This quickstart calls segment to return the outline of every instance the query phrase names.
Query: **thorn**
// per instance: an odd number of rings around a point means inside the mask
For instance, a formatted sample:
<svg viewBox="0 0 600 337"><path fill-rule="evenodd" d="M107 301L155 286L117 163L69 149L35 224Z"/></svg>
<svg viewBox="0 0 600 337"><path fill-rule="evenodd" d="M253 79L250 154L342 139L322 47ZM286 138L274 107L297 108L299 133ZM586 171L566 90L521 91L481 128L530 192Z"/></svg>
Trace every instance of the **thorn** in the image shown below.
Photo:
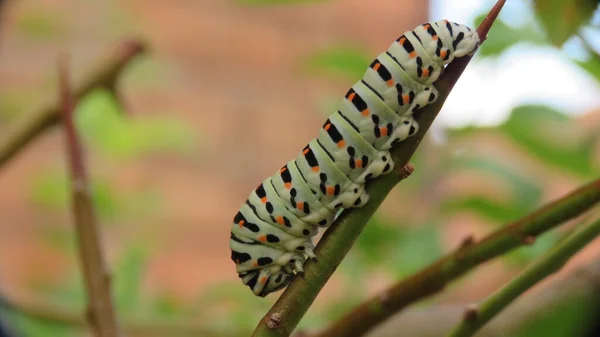
<svg viewBox="0 0 600 337"><path fill-rule="evenodd" d="M527 245L533 245L535 243L536 239L536 237L532 235L528 235L524 237L523 238L523 243Z"/></svg>
<svg viewBox="0 0 600 337"><path fill-rule="evenodd" d="M478 308L476 304L469 304L466 309L464 313L463 319L467 321L472 321L476 319L477 319L478 313Z"/></svg>
<svg viewBox="0 0 600 337"><path fill-rule="evenodd" d="M462 240L459 246L459 250L460 249L473 245L475 243L475 239L473 235L471 234L469 234Z"/></svg>
<svg viewBox="0 0 600 337"><path fill-rule="evenodd" d="M275 329L279 327L281 323L281 314L276 312L276 313L271 314L266 316L265 319L266 325L271 329Z"/></svg>
<svg viewBox="0 0 600 337"><path fill-rule="evenodd" d="M412 163L408 163L405 165L400 169L395 171L400 175L401 179L405 179L409 177L414 171L414 166Z"/></svg>

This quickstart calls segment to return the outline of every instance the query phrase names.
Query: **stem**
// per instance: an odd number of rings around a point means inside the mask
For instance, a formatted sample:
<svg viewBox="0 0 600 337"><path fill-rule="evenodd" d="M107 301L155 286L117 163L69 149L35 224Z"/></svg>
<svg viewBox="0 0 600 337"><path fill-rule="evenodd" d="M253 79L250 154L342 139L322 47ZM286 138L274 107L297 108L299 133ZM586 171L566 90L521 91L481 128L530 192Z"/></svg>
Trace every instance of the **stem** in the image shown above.
<svg viewBox="0 0 600 337"><path fill-rule="evenodd" d="M495 292L482 302L480 306L467 311L463 319L448 336L451 337L466 337L474 335L479 329L521 295L540 281L558 271L564 266L569 259L588 244L600 234L600 218L592 223L572 233L554 247L538 261L504 286Z"/></svg>
<svg viewBox="0 0 600 337"><path fill-rule="evenodd" d="M50 127L60 122L61 109L60 105L55 105L40 109L40 110L30 114L24 114L16 119L9 128L0 135L0 169L32 140ZM75 99L80 99L88 93L97 88L106 88L115 93L116 83L123 69L130 61L135 56L143 52L145 48L142 42L134 40L127 40L120 43L117 47L115 52L97 69L86 76L82 84L75 87L74 92Z"/></svg>
<svg viewBox="0 0 600 337"><path fill-rule="evenodd" d="M59 71L62 111L71 176L72 200L72 207L75 223L76 234L79 247L80 257L88 300L88 309L86 315L95 337L116 337L121 336L114 311L110 289L110 280L104 260L99 236L98 227L89 191L88 180L81 147L73 121L73 113L75 106L75 98L71 91L69 79L67 59L63 58L59 62Z"/></svg>
<svg viewBox="0 0 600 337"><path fill-rule="evenodd" d="M316 298L318 294L348 252L366 224L394 186L403 179L402 174L388 174L368 182L365 188L371 199L364 207L344 210L322 237L315 250L320 262L308 261L304 264L305 272L304 277L295 277L274 305L258 324L252 336L256 337L277 336L289 336ZM439 93L436 102L427 106L414 116L420 126L417 134L402 142L392 150L392 156L397 167L405 167L416 150L422 139L440 110L445 100L470 60L470 57L465 57L454 62L447 67L444 75L435 83ZM477 30L482 43L505 1L499 0L490 13Z"/></svg>
<svg viewBox="0 0 600 337"><path fill-rule="evenodd" d="M600 178L579 188L568 195L551 203L487 236L478 242L467 240L454 252L444 257L413 275L399 282L382 292L362 303L327 329L314 337L321 337L332 336L355 337L361 336L371 329L400 311L409 305L443 290L446 285L481 264L520 246L532 244L537 236L581 214L596 204L600 201Z"/></svg>

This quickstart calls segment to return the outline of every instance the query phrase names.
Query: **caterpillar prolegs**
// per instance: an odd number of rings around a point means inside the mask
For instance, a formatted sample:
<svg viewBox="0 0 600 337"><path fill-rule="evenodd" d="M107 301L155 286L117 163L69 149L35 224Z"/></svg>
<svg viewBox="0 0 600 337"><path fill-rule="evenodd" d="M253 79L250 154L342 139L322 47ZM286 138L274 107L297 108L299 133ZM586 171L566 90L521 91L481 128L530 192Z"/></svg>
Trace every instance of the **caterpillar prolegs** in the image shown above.
<svg viewBox="0 0 600 337"><path fill-rule="evenodd" d="M394 166L389 151L391 147L416 133L419 127L411 115L417 110L437 100L437 92L432 83L437 80L444 66L456 58L474 53L480 43L476 31L466 26L444 20L424 24L403 34L372 62L362 78L351 87L339 105L338 110L327 119L316 138L309 142L296 157L281 168L271 177L264 180L251 194L234 217L230 239L231 257L244 284L250 287L254 294L261 297L285 287L294 275L303 272L303 265L307 258L316 258L312 239L317 233L319 227L329 227L340 208L361 207L369 200L364 188L365 181L390 172Z"/></svg>

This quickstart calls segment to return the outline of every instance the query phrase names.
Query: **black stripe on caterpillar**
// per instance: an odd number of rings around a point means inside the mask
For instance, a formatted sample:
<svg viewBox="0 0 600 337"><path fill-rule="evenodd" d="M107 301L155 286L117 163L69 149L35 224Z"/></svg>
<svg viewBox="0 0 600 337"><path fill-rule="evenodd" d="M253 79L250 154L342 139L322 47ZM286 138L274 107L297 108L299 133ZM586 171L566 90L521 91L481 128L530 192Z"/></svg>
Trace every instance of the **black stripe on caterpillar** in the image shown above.
<svg viewBox="0 0 600 337"><path fill-rule="evenodd" d="M474 53L480 42L475 31L466 26L444 20L424 24L403 34L372 62L361 79L352 86L341 101L337 111L326 120L317 137L308 143L298 155L255 189L234 218L230 237L231 259L235 262L238 275L254 294L261 297L285 287L296 273L303 273L303 265L307 258L316 259L312 239L318 232L318 227L329 227L340 208L362 207L369 199L364 188L365 181L389 172L395 167L389 152L391 147L416 133L419 127L411 114L437 99L437 92L432 83L437 80L444 66L456 58Z"/></svg>

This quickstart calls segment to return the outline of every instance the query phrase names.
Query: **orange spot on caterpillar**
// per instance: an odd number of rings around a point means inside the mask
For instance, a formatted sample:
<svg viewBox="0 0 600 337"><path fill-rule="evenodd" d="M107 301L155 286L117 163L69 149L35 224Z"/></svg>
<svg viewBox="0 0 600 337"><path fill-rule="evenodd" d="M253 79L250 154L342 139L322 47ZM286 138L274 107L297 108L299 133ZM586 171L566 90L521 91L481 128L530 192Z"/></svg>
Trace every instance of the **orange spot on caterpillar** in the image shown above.
<svg viewBox="0 0 600 337"><path fill-rule="evenodd" d="M410 95L406 94L402 96L402 98L403 104L407 104L408 103L410 99Z"/></svg>
<svg viewBox="0 0 600 337"><path fill-rule="evenodd" d="M365 117L369 116L370 112L369 109L364 109L366 110L361 111L361 114Z"/></svg>
<svg viewBox="0 0 600 337"><path fill-rule="evenodd" d="M314 166L316 167L312 167L312 171L315 172L319 172L319 166Z"/></svg>
<svg viewBox="0 0 600 337"><path fill-rule="evenodd" d="M405 43L406 39L405 37L402 37L399 41L400 44L403 45Z"/></svg>
<svg viewBox="0 0 600 337"><path fill-rule="evenodd" d="M345 145L345 141L343 140L341 140L337 143L338 147L339 148L343 148Z"/></svg>
<svg viewBox="0 0 600 337"><path fill-rule="evenodd" d="M351 93L348 97L348 100L351 101L352 101L356 94L355 93Z"/></svg>
<svg viewBox="0 0 600 337"><path fill-rule="evenodd" d="M286 171L287 169L288 168L284 167L282 168L281 168L279 172L282 173Z"/></svg>
<svg viewBox="0 0 600 337"><path fill-rule="evenodd" d="M331 128L331 124L329 123L325 125L324 128L326 131L330 129Z"/></svg>
<svg viewBox="0 0 600 337"><path fill-rule="evenodd" d="M261 236L257 239L262 242L266 242L267 240L266 236L264 235L262 236Z"/></svg>
<svg viewBox="0 0 600 337"><path fill-rule="evenodd" d="M306 155L309 151L309 149L307 148L305 149L304 149L302 153L304 154L302 155Z"/></svg>
<svg viewBox="0 0 600 337"><path fill-rule="evenodd" d="M434 41L438 39L438 37L439 36L436 35L432 36L432 40L434 40Z"/></svg>
<svg viewBox="0 0 600 337"><path fill-rule="evenodd" d="M384 128L380 128L381 135L383 136L387 136L388 134L388 128L386 127L382 127Z"/></svg>
<svg viewBox="0 0 600 337"><path fill-rule="evenodd" d="M260 279L260 283L263 284L265 284L266 283L268 278L267 277L263 277Z"/></svg>
<svg viewBox="0 0 600 337"><path fill-rule="evenodd" d="M333 186L327 186L326 189L326 194L329 195L334 195L335 191L335 187Z"/></svg>
<svg viewBox="0 0 600 337"><path fill-rule="evenodd" d="M258 267L259 265L257 261L256 261L252 263L253 268L254 267Z"/></svg>
<svg viewBox="0 0 600 337"><path fill-rule="evenodd" d="M355 159L355 163L356 167L358 167L362 168L363 166L363 161L361 159L357 159L356 161Z"/></svg>
<svg viewBox="0 0 600 337"><path fill-rule="evenodd" d="M268 201L267 198L268 197L263 197L262 199L261 197L261 202L264 203L266 203Z"/></svg>
<svg viewBox="0 0 600 337"><path fill-rule="evenodd" d="M393 79L391 79L387 81L387 85L390 87L394 86L394 83Z"/></svg>
<svg viewBox="0 0 600 337"><path fill-rule="evenodd" d="M287 189L291 189L292 185L292 184L288 182L284 184L285 188Z"/></svg>
<svg viewBox="0 0 600 337"><path fill-rule="evenodd" d="M243 221L242 219L239 223L239 227L242 228L243 228L243 226L245 223L244 219Z"/></svg>
<svg viewBox="0 0 600 337"><path fill-rule="evenodd" d="M376 71L380 68L381 64L379 63L378 63L374 65L373 69Z"/></svg>
<svg viewBox="0 0 600 337"><path fill-rule="evenodd" d="M423 77L429 77L430 74L429 69L425 69L427 68L423 69L423 74L422 72Z"/></svg>
<svg viewBox="0 0 600 337"><path fill-rule="evenodd" d="M445 59L447 55L448 50L447 52L447 50L442 50L440 53L440 58Z"/></svg>
<svg viewBox="0 0 600 337"><path fill-rule="evenodd" d="M283 216L278 216L275 218L277 223L281 225L285 224L284 223L284 219Z"/></svg>
<svg viewBox="0 0 600 337"><path fill-rule="evenodd" d="M414 52L410 52L409 55L410 58L415 58L417 55L416 51L412 51Z"/></svg>
<svg viewBox="0 0 600 337"><path fill-rule="evenodd" d="M303 203L301 202L297 202L296 204L296 208L300 210L303 210Z"/></svg>

